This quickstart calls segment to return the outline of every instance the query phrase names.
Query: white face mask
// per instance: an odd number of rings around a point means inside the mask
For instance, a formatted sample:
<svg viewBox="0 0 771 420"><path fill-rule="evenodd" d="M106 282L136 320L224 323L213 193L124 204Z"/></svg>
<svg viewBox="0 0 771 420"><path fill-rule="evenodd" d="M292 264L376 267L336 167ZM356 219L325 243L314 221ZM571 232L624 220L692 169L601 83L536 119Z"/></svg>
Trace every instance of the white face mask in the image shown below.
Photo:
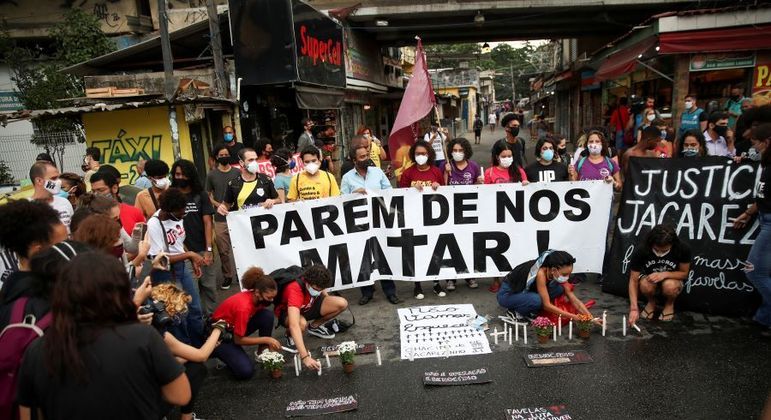
<svg viewBox="0 0 771 420"><path fill-rule="evenodd" d="M602 145L596 143L592 143L587 146L587 148L592 155L597 155L601 154L602 150Z"/></svg>
<svg viewBox="0 0 771 420"><path fill-rule="evenodd" d="M153 179L152 182L155 186L157 188L162 190L166 190L170 185L170 180L167 178L163 178L159 179Z"/></svg>
<svg viewBox="0 0 771 420"><path fill-rule="evenodd" d="M459 162L463 161L465 157L465 153L463 152L452 152L452 156L454 161Z"/></svg>
<svg viewBox="0 0 771 420"><path fill-rule="evenodd" d="M256 174L258 169L259 165L256 161L251 161L253 162L249 162L246 166L247 171L252 174Z"/></svg>
<svg viewBox="0 0 771 420"><path fill-rule="evenodd" d="M748 159L752 161L760 161L762 157L761 153L758 153L756 149L753 147L748 150L747 155Z"/></svg>
<svg viewBox="0 0 771 420"><path fill-rule="evenodd" d="M60 179L56 179L58 180L45 180L44 185L45 190L52 194L53 195L58 195L61 191L61 186L62 184Z"/></svg>
<svg viewBox="0 0 771 420"><path fill-rule="evenodd" d="M416 155L415 158L415 162L419 165L425 165L428 161L428 156L426 155Z"/></svg>
<svg viewBox="0 0 771 420"><path fill-rule="evenodd" d="M322 292L315 289L309 285L306 285L306 287L309 293L312 297L316 297L320 295Z"/></svg>
<svg viewBox="0 0 771 420"><path fill-rule="evenodd" d="M513 163L513 157L502 157L504 158L500 158L500 166L502 166L504 168L509 168Z"/></svg>
<svg viewBox="0 0 771 420"><path fill-rule="evenodd" d="M693 105L693 102L691 101L685 101L685 109L691 109Z"/></svg>
<svg viewBox="0 0 771 420"><path fill-rule="evenodd" d="M317 162L312 162L305 165L305 169L309 174L313 175L319 170L320 166Z"/></svg>
<svg viewBox="0 0 771 420"><path fill-rule="evenodd" d="M652 122L656 118L655 114L650 114L646 116L647 121Z"/></svg>

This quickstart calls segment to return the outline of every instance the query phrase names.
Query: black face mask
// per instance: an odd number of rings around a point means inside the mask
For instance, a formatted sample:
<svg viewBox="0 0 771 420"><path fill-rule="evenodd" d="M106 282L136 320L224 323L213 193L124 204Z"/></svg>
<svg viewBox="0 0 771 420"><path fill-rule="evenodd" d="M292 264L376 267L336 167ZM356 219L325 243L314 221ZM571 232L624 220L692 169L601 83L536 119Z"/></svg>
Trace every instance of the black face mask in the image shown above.
<svg viewBox="0 0 771 420"><path fill-rule="evenodd" d="M272 304L273 304L273 300L270 300L262 299L257 301L258 306L268 306Z"/></svg>
<svg viewBox="0 0 771 420"><path fill-rule="evenodd" d="M355 161L355 164L356 168L361 169L365 169L369 166L369 162L365 160L366 161Z"/></svg>
<svg viewBox="0 0 771 420"><path fill-rule="evenodd" d="M566 147L561 147L563 148L558 148L558 154L563 155L567 153L567 151Z"/></svg>
<svg viewBox="0 0 771 420"><path fill-rule="evenodd" d="M190 186L190 181L186 179L181 179L175 178L173 183L175 187L180 188L186 188Z"/></svg>
<svg viewBox="0 0 771 420"><path fill-rule="evenodd" d="M229 164L230 162L230 157L223 156L225 157L217 157L217 163L220 165L225 166Z"/></svg>
<svg viewBox="0 0 771 420"><path fill-rule="evenodd" d="M724 137L727 133L728 127L726 126L715 126L714 130L719 136L723 136Z"/></svg>
<svg viewBox="0 0 771 420"><path fill-rule="evenodd" d="M519 132L519 127L510 127L512 128L507 128L508 132L513 136L517 136Z"/></svg>

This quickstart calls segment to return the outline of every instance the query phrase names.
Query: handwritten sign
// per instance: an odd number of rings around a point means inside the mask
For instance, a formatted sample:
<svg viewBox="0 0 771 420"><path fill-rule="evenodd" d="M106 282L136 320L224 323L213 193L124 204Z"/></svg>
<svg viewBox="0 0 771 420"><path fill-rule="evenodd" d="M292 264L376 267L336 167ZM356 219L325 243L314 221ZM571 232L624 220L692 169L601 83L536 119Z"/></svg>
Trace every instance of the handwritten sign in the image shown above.
<svg viewBox="0 0 771 420"><path fill-rule="evenodd" d="M480 368L471 370L444 372L437 372L435 371L425 372L423 381L425 386L449 386L456 385L479 384L492 382L487 368Z"/></svg>
<svg viewBox="0 0 771 420"><path fill-rule="evenodd" d="M357 355L374 353L376 350L376 345L373 343L362 343L357 345L356 353ZM332 345L328 346L321 346L319 349L323 355L335 356L339 355L337 349L339 345Z"/></svg>
<svg viewBox="0 0 771 420"><path fill-rule="evenodd" d="M478 331L470 325L469 321L475 319L477 314L472 304L423 306L398 309L400 324L401 348L401 359L411 359L458 356L491 353L489 342L483 331Z"/></svg>
<svg viewBox="0 0 771 420"><path fill-rule="evenodd" d="M299 400L290 402L286 409L285 416L288 417L311 416L351 411L357 409L358 403L354 395L324 399L306 400Z"/></svg>
<svg viewBox="0 0 771 420"><path fill-rule="evenodd" d="M578 350L576 351L555 352L537 353L531 353L524 356L527 367L535 367L552 366L591 363L594 361L587 352L583 350Z"/></svg>
<svg viewBox="0 0 771 420"><path fill-rule="evenodd" d="M555 406L530 408L512 409L506 409L506 420L522 420L539 419L562 420L572 420L573 418L566 410L564 405L559 405Z"/></svg>

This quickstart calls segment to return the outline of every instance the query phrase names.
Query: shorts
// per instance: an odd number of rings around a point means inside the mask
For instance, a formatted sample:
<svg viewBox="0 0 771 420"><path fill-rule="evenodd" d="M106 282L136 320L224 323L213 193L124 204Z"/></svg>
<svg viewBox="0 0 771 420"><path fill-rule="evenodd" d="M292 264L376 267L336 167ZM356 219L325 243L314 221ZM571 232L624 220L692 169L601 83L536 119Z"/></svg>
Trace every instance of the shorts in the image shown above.
<svg viewBox="0 0 771 420"><path fill-rule="evenodd" d="M301 311L301 316L307 320L305 321L311 321L322 317L321 310L322 305L324 300L326 296L322 294L315 298L311 306L307 309ZM286 321L288 313L287 310L281 312L278 318L279 325L286 326Z"/></svg>

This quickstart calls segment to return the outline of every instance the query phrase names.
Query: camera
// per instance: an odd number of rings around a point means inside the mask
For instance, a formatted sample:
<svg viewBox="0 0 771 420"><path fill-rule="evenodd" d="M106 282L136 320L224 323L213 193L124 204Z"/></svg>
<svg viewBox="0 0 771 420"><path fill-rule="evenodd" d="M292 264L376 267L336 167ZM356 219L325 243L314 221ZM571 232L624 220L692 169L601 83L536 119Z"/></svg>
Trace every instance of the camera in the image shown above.
<svg viewBox="0 0 771 420"><path fill-rule="evenodd" d="M157 301L148 299L143 306L139 308L139 314L153 314L152 323L153 326L158 329L164 329L173 323L173 320L166 310L165 302L161 301Z"/></svg>

